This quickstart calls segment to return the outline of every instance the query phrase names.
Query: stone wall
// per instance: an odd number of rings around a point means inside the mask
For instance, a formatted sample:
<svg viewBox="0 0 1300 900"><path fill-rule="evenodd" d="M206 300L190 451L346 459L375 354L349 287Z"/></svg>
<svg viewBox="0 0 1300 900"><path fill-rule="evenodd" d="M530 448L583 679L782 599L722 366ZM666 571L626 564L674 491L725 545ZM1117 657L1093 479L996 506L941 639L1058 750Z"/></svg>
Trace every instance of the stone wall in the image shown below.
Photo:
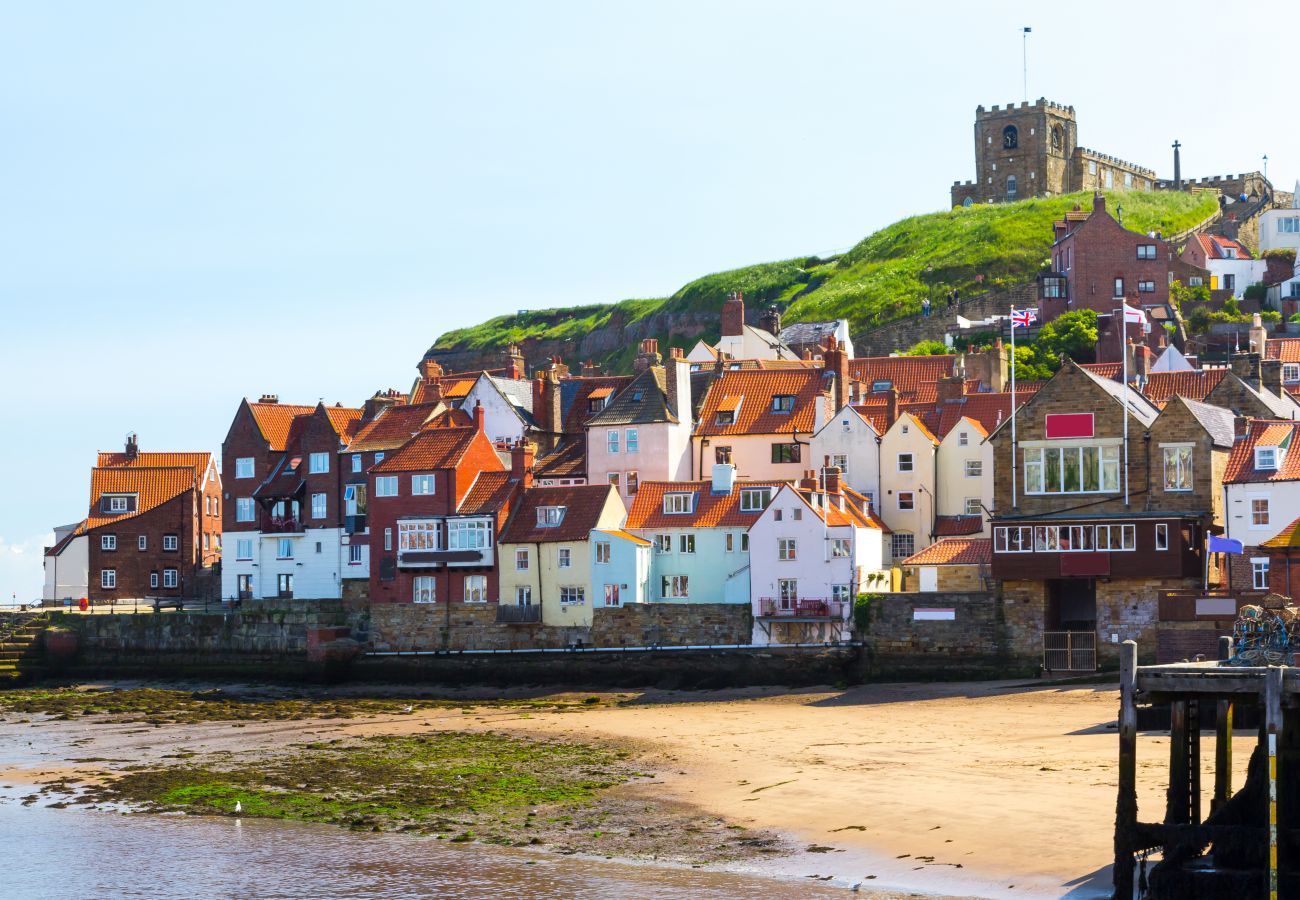
<svg viewBox="0 0 1300 900"><path fill-rule="evenodd" d="M536 624L496 624L496 605L469 605L377 604L370 609L369 648L378 651L560 649L578 645L592 647L688 646L749 644L752 636L752 614L749 605L713 604L640 604L594 610L592 627L567 627Z"/></svg>
<svg viewBox="0 0 1300 900"><path fill-rule="evenodd" d="M1021 308L1037 306L1037 284L1032 282L1000 291L991 291L965 299L950 311L937 291L930 317L915 315L852 336L856 357L883 356L907 349L923 340L944 341L949 325L955 325L957 316L978 320L994 315L1008 315L1011 305Z"/></svg>
<svg viewBox="0 0 1300 900"><path fill-rule="evenodd" d="M873 677L937 678L988 677L1034 674L1042 657L1038 643L1020 643L1012 640L1013 631L1007 627L1004 597L991 592L945 593L890 593L872 602L869 629L863 637L867 648L868 670ZM955 618L950 621L914 620L914 611L917 607L952 608Z"/></svg>

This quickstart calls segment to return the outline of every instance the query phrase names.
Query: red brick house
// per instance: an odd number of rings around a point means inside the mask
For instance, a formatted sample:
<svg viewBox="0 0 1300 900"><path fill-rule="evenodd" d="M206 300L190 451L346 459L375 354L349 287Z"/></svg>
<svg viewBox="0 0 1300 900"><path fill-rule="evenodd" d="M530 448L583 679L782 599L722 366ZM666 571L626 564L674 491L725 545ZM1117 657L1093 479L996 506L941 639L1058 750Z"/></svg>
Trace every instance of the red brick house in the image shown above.
<svg viewBox="0 0 1300 900"><path fill-rule="evenodd" d="M88 535L88 596L91 601L119 600L152 597L197 597L217 590L209 575L221 557L221 480L211 453L140 452L134 435L129 435L123 452L101 452L92 471L90 506L83 533Z"/></svg>
<svg viewBox="0 0 1300 900"><path fill-rule="evenodd" d="M368 470L368 517L371 553L370 599L372 603L478 603L498 601L495 542L515 493L531 479L532 448L525 444L512 449L512 470L506 470L483 428L482 407L476 407L472 419L459 410L448 410L433 419L403 445Z"/></svg>

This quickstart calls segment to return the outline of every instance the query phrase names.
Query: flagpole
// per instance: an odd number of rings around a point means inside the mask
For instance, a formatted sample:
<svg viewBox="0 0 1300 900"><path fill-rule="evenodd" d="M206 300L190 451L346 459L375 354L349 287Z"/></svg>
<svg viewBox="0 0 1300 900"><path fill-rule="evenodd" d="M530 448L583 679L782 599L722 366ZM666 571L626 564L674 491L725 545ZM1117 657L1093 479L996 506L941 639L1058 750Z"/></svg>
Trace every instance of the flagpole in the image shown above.
<svg viewBox="0 0 1300 900"><path fill-rule="evenodd" d="M1011 394L1010 398L1012 469L1012 510L1018 509L1018 486L1015 391L1016 385L1016 369L1015 338L1016 328L1014 304L1012 304L1010 321L1011 327Z"/></svg>

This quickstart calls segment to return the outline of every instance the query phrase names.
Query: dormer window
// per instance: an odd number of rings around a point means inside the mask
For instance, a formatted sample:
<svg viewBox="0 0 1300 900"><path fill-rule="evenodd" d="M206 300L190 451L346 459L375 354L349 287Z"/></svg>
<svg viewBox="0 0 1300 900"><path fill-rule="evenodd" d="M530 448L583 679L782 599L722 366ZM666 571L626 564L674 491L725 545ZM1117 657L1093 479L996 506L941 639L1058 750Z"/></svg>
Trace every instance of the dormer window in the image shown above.
<svg viewBox="0 0 1300 900"><path fill-rule="evenodd" d="M564 517L566 507L562 506L542 506L537 508L537 525L540 527L555 527L560 525Z"/></svg>
<svg viewBox="0 0 1300 900"><path fill-rule="evenodd" d="M1278 469L1279 457L1279 448L1271 446L1267 447L1257 447L1255 450L1255 469L1263 471L1275 471Z"/></svg>
<svg viewBox="0 0 1300 900"><path fill-rule="evenodd" d="M109 512L116 513L128 511L128 498L124 496L114 496L107 498L107 507Z"/></svg>
<svg viewBox="0 0 1300 900"><path fill-rule="evenodd" d="M716 413L715 420L715 424L720 425L730 425L735 423L735 415L734 410L720 410Z"/></svg>
<svg viewBox="0 0 1300 900"><path fill-rule="evenodd" d="M888 380L877 380L872 382L871 392L881 392L890 390L892 386L892 381Z"/></svg>
<svg viewBox="0 0 1300 900"><path fill-rule="evenodd" d="M766 508L771 499L772 490L769 486L761 488L743 488L740 493L740 512L760 512Z"/></svg>
<svg viewBox="0 0 1300 900"><path fill-rule="evenodd" d="M1223 254L1223 258L1228 259L1233 259L1237 258L1237 251L1235 247L1225 246L1221 248Z"/></svg>
<svg viewBox="0 0 1300 900"><path fill-rule="evenodd" d="M1282 365L1283 378L1284 382L1300 382L1300 364L1290 363ZM1296 287L1300 287L1300 283L1297 283Z"/></svg>
<svg viewBox="0 0 1300 900"><path fill-rule="evenodd" d="M663 504L663 510L665 514L689 514L693 512L694 502L694 493L687 492L683 493L668 493L664 495Z"/></svg>
<svg viewBox="0 0 1300 900"><path fill-rule="evenodd" d="M789 413L793 411L795 398L794 395L781 394L779 395L773 395L771 401L771 411L778 413Z"/></svg>

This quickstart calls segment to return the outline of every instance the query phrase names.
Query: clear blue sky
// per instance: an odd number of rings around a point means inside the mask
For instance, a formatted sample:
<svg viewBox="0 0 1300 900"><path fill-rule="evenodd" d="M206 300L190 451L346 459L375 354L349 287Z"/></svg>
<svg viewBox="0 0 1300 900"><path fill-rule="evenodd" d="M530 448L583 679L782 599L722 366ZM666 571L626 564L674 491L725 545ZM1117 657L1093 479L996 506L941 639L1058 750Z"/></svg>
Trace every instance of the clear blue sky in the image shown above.
<svg viewBox="0 0 1300 900"><path fill-rule="evenodd" d="M514 309L666 295L695 276L753 262L843 249L890 220L945 206L950 182L973 177L971 125L974 107L1021 100L1021 26L1031 25L1029 93L1076 106L1082 144L1171 173L1169 143L1183 140L1185 175L1253 170L1267 152L1274 182L1289 188L1300 170L1294 61L1284 48L1300 17L1291 3L1232 5L1197 3L1170 4L1157 18L1144 4L1100 2L1081 8L1034 3L670 2L79 3L10 1L0 6L0 302L5 322L0 389L9 427L0 448L0 593L38 596L41 548L53 525L84 517L93 455L138 430L143 449L218 449L241 396L277 391L285 401L358 403L379 387L408 387L421 354L440 332Z"/></svg>

